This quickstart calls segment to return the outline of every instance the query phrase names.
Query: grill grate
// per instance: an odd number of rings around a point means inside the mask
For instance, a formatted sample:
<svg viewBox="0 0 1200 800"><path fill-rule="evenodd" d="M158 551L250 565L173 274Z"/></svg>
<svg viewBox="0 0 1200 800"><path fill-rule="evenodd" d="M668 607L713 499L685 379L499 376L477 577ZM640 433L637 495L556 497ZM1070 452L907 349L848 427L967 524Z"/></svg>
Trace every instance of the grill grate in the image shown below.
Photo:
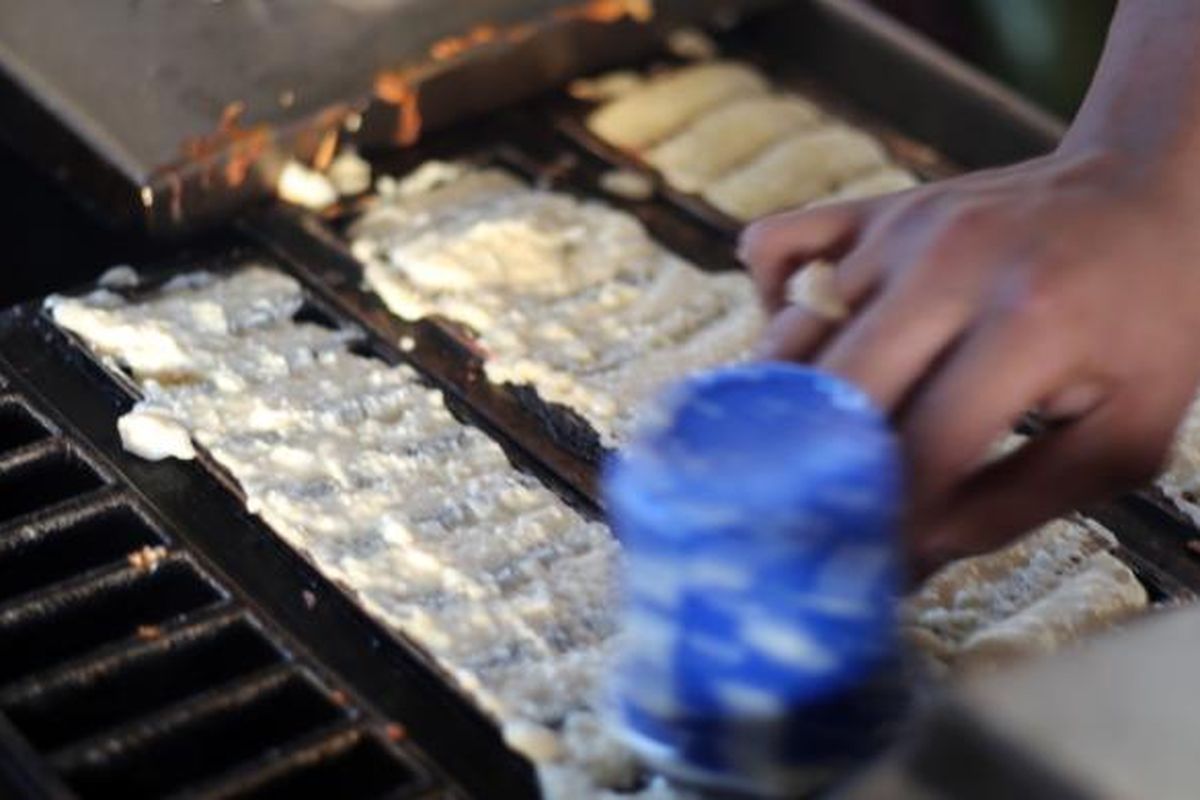
<svg viewBox="0 0 1200 800"><path fill-rule="evenodd" d="M0 603L9 602L23 594L111 564L126 561L131 554L162 546L166 542L126 504L88 505L23 525L20 534L0 540Z"/></svg>
<svg viewBox="0 0 1200 800"><path fill-rule="evenodd" d="M24 406L10 397L0 402L0 453L7 453L49 438L52 434L47 425L37 418Z"/></svg>
<svg viewBox="0 0 1200 800"><path fill-rule="evenodd" d="M0 523L11 522L31 513L49 508L102 486L105 482L94 469L57 439L49 439L0 455Z"/></svg>
<svg viewBox="0 0 1200 800"><path fill-rule="evenodd" d="M54 753L49 762L86 796L104 797L131 794L138 796L165 796L207 776L218 774L306 734L334 724L346 713L287 665L278 665L243 676L124 726Z"/></svg>
<svg viewBox="0 0 1200 800"><path fill-rule="evenodd" d="M40 757L41 763L0 763L0 792L86 798L166 796L281 797L322 787L356 797L416 797L454 790L407 744L387 735L397 727L354 700L347 690L319 676L281 635L269 629L147 511L138 495L79 441L33 409L30 398L8 388L0 396L0 702L0 733L9 749Z"/></svg>

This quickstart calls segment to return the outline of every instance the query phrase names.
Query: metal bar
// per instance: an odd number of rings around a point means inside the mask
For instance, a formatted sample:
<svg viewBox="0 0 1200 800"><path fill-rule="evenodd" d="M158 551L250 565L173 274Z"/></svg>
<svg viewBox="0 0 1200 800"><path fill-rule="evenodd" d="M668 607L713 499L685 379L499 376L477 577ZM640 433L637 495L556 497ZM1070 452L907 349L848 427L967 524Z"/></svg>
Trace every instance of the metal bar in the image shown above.
<svg viewBox="0 0 1200 800"><path fill-rule="evenodd" d="M55 432L46 420L37 415L15 395L0 394L0 446L4 450L12 450L25 445L53 437ZM15 430L19 434L15 438L11 435Z"/></svg>
<svg viewBox="0 0 1200 800"><path fill-rule="evenodd" d="M136 638L124 641L61 665L51 670L28 676L0 688L0 709L70 690L74 687L92 682L104 675L122 670L137 662L154 658L199 639L214 636L248 619L245 611L227 604L221 604L189 615L163 627L159 636L151 639Z"/></svg>
<svg viewBox="0 0 1200 800"><path fill-rule="evenodd" d="M294 772L343 755L370 735L367 722L353 720L344 720L297 739L258 758L240 765L203 783L189 787L175 796L181 800L184 796L198 800L223 800L252 792ZM417 789L428 783L427 777L417 783ZM402 762L405 769L414 769L408 762ZM414 772L414 777L420 776L420 772Z"/></svg>
<svg viewBox="0 0 1200 800"><path fill-rule="evenodd" d="M133 566L126 560L103 566L63 581L46 589L16 598L8 603L0 604L0 629L53 613L63 608L86 603L101 594L135 585L162 568L190 564L185 556L177 552L169 552L154 570L148 570Z"/></svg>
<svg viewBox="0 0 1200 800"><path fill-rule="evenodd" d="M0 752L6 757L0 758L0 797L23 798L27 800L73 800L77 797L66 785L29 746L4 716L0 713Z"/></svg>
<svg viewBox="0 0 1200 800"><path fill-rule="evenodd" d="M61 438L53 437L4 453L0 455L0 474L19 470L31 464L47 459L69 457L69 450Z"/></svg>
<svg viewBox="0 0 1200 800"><path fill-rule="evenodd" d="M48 762L60 773L68 774L82 767L114 759L146 743L170 734L191 724L253 702L299 676L294 664L286 662L266 667L251 674L205 691L200 694L58 750L48 757Z"/></svg>
<svg viewBox="0 0 1200 800"><path fill-rule="evenodd" d="M137 619L103 620L107 627L96 630L79 624L88 616L90 603L128 603L130 596L117 594L127 587L137 588L137 583L128 583L128 577L113 573L103 584L115 589L114 594L102 593L89 586L84 595L55 595L56 606L38 607L36 603L22 604L11 609L12 614L0 617L0 634L7 639L31 636L29 626L36 626L37 646L28 640L11 645L31 648L31 652L16 652L17 661L0 662L6 682L18 682L57 672L71 664L83 664L125 648L141 639L155 638L173 622L189 619L201 610L227 608L230 600L207 582L203 591L197 591L199 583L187 588L189 595L171 601L165 610L148 607L140 620L144 623L134 628ZM61 633L54 628L69 619L73 627L69 633ZM108 607L105 612L113 616L113 607ZM150 582L155 577L145 576Z"/></svg>
<svg viewBox="0 0 1200 800"><path fill-rule="evenodd" d="M114 485L106 485L55 504L43 511L35 512L36 517L32 519L26 517L0 524L0 555L20 542L49 536L94 514L99 514L122 507L129 497L122 487Z"/></svg>

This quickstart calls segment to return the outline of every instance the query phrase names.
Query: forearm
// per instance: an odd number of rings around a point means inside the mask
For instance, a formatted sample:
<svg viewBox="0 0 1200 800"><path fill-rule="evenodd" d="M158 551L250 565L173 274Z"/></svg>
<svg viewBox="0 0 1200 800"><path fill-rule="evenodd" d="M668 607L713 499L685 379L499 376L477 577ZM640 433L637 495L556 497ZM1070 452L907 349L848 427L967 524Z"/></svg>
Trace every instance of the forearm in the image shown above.
<svg viewBox="0 0 1200 800"><path fill-rule="evenodd" d="M1200 168L1200 3L1196 0L1120 0L1102 60L1088 96L1061 147L1068 152L1104 151L1127 158L1148 173L1173 175Z"/></svg>

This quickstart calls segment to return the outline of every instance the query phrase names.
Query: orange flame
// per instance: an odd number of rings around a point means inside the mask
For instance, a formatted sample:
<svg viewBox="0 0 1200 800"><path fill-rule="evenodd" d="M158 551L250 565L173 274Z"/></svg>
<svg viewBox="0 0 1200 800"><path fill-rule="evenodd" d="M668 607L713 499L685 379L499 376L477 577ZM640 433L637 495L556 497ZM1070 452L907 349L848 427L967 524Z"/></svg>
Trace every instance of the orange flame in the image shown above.
<svg viewBox="0 0 1200 800"><path fill-rule="evenodd" d="M326 131L320 140L312 159L312 168L322 173L328 168L335 158L340 137L338 129L334 128Z"/></svg>
<svg viewBox="0 0 1200 800"><path fill-rule="evenodd" d="M228 153L223 172L224 181L231 187L239 186L246 180L251 169L269 147L272 137L269 125L259 124L247 128L242 126L241 119L246 109L244 102L236 101L224 106L216 128L212 133L190 138L184 141L182 148L186 158L193 161L204 161L217 157L227 149Z"/></svg>
<svg viewBox="0 0 1200 800"><path fill-rule="evenodd" d="M427 74L431 65L450 60L481 46L498 41L517 43L529 38L538 29L534 23L520 23L504 27L484 23L476 26L463 35L444 38L434 43L429 50L430 61L395 70L386 70L377 74L374 85L374 95L382 101L396 108L397 117L395 138L400 145L407 146L415 143L420 137L423 123L419 97L419 80ZM639 22L648 22L654 15L653 0L588 0L582 4L556 9L554 17L561 20L581 20L604 23L616 22L627 18Z"/></svg>
<svg viewBox="0 0 1200 800"><path fill-rule="evenodd" d="M396 139L402 145L411 145L419 139L422 125L418 92L411 79L414 71L384 71L378 75L375 82L375 94L383 101L397 107L397 120Z"/></svg>
<svg viewBox="0 0 1200 800"><path fill-rule="evenodd" d="M654 15L653 0L589 0L583 4L560 9L555 12L556 16L563 19L580 19L594 22L611 23L626 19L644 23L650 21Z"/></svg>
<svg viewBox="0 0 1200 800"><path fill-rule="evenodd" d="M435 61L444 61L452 58L475 47L494 41L501 37L501 31L496 26L488 24L482 24L468 31L465 35L448 37L434 43L430 49L430 54Z"/></svg>

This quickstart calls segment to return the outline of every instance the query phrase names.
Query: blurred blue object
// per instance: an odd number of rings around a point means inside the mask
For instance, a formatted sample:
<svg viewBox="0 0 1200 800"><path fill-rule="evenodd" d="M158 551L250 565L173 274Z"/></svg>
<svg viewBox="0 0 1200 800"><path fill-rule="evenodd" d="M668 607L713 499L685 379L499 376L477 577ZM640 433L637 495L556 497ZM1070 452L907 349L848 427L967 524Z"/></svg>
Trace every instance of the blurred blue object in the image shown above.
<svg viewBox="0 0 1200 800"><path fill-rule="evenodd" d="M613 716L624 738L658 770L694 785L766 796L786 796L818 786L878 748L903 707L894 616L900 573L898 518L903 491L900 451L884 417L858 389L828 374L795 365L753 363L695 377L665 395L631 445L609 463L604 481L611 519L628 552L625 617L626 645L613 685Z"/></svg>

